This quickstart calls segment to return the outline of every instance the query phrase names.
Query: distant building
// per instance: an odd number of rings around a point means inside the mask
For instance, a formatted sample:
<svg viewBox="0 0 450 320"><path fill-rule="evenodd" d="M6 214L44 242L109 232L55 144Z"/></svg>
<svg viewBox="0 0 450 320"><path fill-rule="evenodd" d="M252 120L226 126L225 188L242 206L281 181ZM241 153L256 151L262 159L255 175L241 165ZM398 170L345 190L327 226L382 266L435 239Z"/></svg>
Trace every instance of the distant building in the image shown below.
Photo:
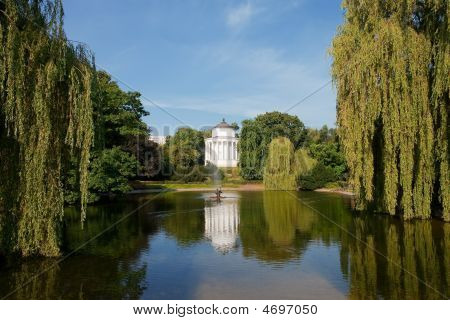
<svg viewBox="0 0 450 320"><path fill-rule="evenodd" d="M237 167L239 159L238 151L237 148L239 140L236 136L236 132L235 129L223 120L223 121L213 128L211 138L205 140L205 164L211 163L221 168L230 168Z"/></svg>
<svg viewBox="0 0 450 320"><path fill-rule="evenodd" d="M164 145L166 142L166 136L150 136L149 140L154 142L158 144L159 145Z"/></svg>

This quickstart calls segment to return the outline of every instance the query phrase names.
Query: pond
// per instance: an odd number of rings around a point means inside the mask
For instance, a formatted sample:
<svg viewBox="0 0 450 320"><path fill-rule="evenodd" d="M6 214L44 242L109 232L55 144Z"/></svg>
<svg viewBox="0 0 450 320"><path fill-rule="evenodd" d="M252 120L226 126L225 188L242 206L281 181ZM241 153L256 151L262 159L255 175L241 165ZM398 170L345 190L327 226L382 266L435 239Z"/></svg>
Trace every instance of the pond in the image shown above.
<svg viewBox="0 0 450 320"><path fill-rule="evenodd" d="M80 217L76 209L68 208L64 223L64 251L72 254L60 261L53 259L30 259L20 263L13 260L0 261L0 296L10 299L442 299L450 295L450 225L436 221L415 221L407 224L388 216L352 212L352 198L343 195L309 192L259 192L227 192L222 202L217 202L204 192L183 192L137 195L105 205L91 206L88 211L88 218L82 229L79 221Z"/></svg>

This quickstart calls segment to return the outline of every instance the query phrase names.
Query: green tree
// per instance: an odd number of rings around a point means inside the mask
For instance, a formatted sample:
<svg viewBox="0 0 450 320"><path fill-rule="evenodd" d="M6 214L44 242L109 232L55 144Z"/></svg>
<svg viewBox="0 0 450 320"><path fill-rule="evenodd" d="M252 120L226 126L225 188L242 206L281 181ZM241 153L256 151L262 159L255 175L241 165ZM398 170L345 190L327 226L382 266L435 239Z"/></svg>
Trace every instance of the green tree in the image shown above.
<svg viewBox="0 0 450 320"><path fill-rule="evenodd" d="M232 122L230 126L237 132L238 130L239 132L240 127L239 127L238 123L234 122L233 123Z"/></svg>
<svg viewBox="0 0 450 320"><path fill-rule="evenodd" d="M316 165L317 161L310 156L308 150L304 148L300 149L295 152L295 158L296 164L295 162L297 176L309 173Z"/></svg>
<svg viewBox="0 0 450 320"><path fill-rule="evenodd" d="M110 75L102 70L96 73L93 97L93 112L95 133L94 152L96 157L90 160L96 162L96 171L100 170L99 165L109 165L104 161L100 161L98 157L103 154L119 154L117 148L125 152L137 162L133 177L137 176L142 179L157 176L160 171L160 147L149 140L150 133L147 125L142 118L150 114L144 109L140 100L140 92L125 92L112 80ZM70 204L80 203L80 193L76 188L79 178L76 159L73 159L64 180L65 201ZM121 193L120 189L111 184L112 190L90 188L89 203L100 198L98 193ZM118 176L117 179L123 181L128 180L130 176ZM105 173L108 168L102 169ZM120 175L120 170L115 173Z"/></svg>
<svg viewBox="0 0 450 320"><path fill-rule="evenodd" d="M266 190L297 190L295 153L293 144L288 138L282 137L273 139L269 146L269 151L264 170L264 183Z"/></svg>
<svg viewBox="0 0 450 320"><path fill-rule="evenodd" d="M103 126L105 146L103 147L110 148L117 146L122 146L128 144L130 139L132 140L138 137L149 137L149 131L148 127L142 118L149 115L142 105L140 98L140 93L136 92L126 92L121 89L116 82L112 80L110 75L103 71L98 71L98 99L96 111L102 119L101 124Z"/></svg>
<svg viewBox="0 0 450 320"><path fill-rule="evenodd" d="M345 180L347 172L347 166L344 154L341 152L339 143L322 143L320 144L312 144L309 148L309 152L314 159L321 163L325 166L331 168L334 172L335 178L339 180Z"/></svg>
<svg viewBox="0 0 450 320"><path fill-rule="evenodd" d="M294 145L295 149L301 148L305 140L306 134L304 125L297 116L293 116L285 113L275 112L271 112L258 116L253 120L246 120L242 122L242 127L239 146L240 160L239 165L241 174L244 179L251 180L257 180L263 178L264 165L268 152L269 145L274 138L281 137L287 137Z"/></svg>
<svg viewBox="0 0 450 320"><path fill-rule="evenodd" d="M313 169L305 174L300 175L298 179L298 186L303 190L315 190L323 187L329 182L336 181L335 173L333 169L329 167L324 165L319 161L318 164L313 167Z"/></svg>
<svg viewBox="0 0 450 320"><path fill-rule="evenodd" d="M92 162L89 178L90 189L94 194L103 193L114 193L118 194L127 192L131 190L131 188L128 183L129 179L135 177L138 171L136 158L132 155L121 150L116 147L111 149L106 149L95 156Z"/></svg>
<svg viewBox="0 0 450 320"><path fill-rule="evenodd" d="M75 47L67 41L63 28L63 8L60 0L44 0L26 1L5 0L0 2L0 193L0 251L9 253L16 252L24 256L36 255L55 256L60 254L60 241L61 221L64 211L62 177L66 171L70 157L77 159L82 212L83 218L87 200L88 178L88 168L93 131L91 91L93 75L90 54L81 46Z"/></svg>
<svg viewBox="0 0 450 320"><path fill-rule="evenodd" d="M138 171L137 178L145 180L151 178L160 178L162 173L162 168L163 164L162 159L163 155L163 151L161 146L154 142L149 140L149 135L139 135L134 137L130 137L121 148L124 151L135 157L139 165L139 170Z"/></svg>
<svg viewBox="0 0 450 320"><path fill-rule="evenodd" d="M173 178L177 180L186 179L190 176L196 181L200 170L199 166L203 165L204 159L204 141L203 132L195 130L191 128L179 128L175 134L168 142L168 154L170 165L174 172Z"/></svg>
<svg viewBox="0 0 450 320"><path fill-rule="evenodd" d="M344 152L350 169L352 183L358 199L358 208L363 209L371 205L378 211L401 215L406 219L430 217L434 214L443 216L446 221L450 221L449 123L450 87L450 27L448 23L450 15L450 2L446 0L425 1L407 0L381 0L367 1L347 0L342 2L345 10L345 21L333 42L331 53L334 59L332 71L338 94L338 116L339 134L342 139Z"/></svg>

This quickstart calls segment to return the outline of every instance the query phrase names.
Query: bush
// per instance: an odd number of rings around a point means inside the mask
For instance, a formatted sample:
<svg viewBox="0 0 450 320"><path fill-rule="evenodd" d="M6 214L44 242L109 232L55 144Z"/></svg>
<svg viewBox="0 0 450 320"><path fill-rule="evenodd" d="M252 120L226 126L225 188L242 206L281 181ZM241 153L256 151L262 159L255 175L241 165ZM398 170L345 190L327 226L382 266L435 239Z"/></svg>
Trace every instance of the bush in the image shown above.
<svg viewBox="0 0 450 320"><path fill-rule="evenodd" d="M336 180L342 180L346 179L348 169L344 155L340 149L339 143L315 143L310 146L309 151L312 157L325 166L332 169L334 171Z"/></svg>
<svg viewBox="0 0 450 320"><path fill-rule="evenodd" d="M319 162L308 174L301 175L298 182L300 189L305 190L315 190L323 187L329 182L336 181L336 176L334 171L331 167L326 166Z"/></svg>
<svg viewBox="0 0 450 320"><path fill-rule="evenodd" d="M207 179L207 175L205 174L202 166L198 165L197 165L192 168L178 168L178 170L171 178L171 180L180 182L184 183L199 182L203 182Z"/></svg>
<svg viewBox="0 0 450 320"><path fill-rule="evenodd" d="M190 169L189 168L183 169L179 168L177 173L172 176L172 180L181 182L185 183L198 182L205 182L208 178L212 181L222 181L224 178L224 172L213 164L209 163L205 166L197 165Z"/></svg>
<svg viewBox="0 0 450 320"><path fill-rule="evenodd" d="M117 148L113 148L104 150L97 155L92 162L90 176L90 191L96 193L125 193L132 190L128 183L129 179L136 177L138 166L136 157L125 152Z"/></svg>

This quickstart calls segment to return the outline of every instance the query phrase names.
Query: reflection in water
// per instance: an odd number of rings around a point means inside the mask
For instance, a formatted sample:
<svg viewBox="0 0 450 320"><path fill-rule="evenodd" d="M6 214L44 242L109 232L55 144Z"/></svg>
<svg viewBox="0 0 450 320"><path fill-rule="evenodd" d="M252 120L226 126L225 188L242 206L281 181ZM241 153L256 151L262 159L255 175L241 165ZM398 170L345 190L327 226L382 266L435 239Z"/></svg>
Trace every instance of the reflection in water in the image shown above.
<svg viewBox="0 0 450 320"><path fill-rule="evenodd" d="M43 260L39 259L28 261L21 264L8 274L8 279L0 280L2 297L8 294L8 299L134 299L139 299L143 293L146 286L144 282L146 269L145 265L139 266L125 261L118 263L112 259L93 257L88 260L84 257L75 257L68 262L56 264L56 260L50 259Z"/></svg>
<svg viewBox="0 0 450 320"><path fill-rule="evenodd" d="M214 201L207 201L207 204L205 208L205 237L211 241L214 248L218 251L224 254L237 246L239 219L238 204L236 199L226 199L220 202Z"/></svg>
<svg viewBox="0 0 450 320"><path fill-rule="evenodd" d="M113 206L109 205L93 206L88 208L88 219L81 230L78 212L72 208L67 210L65 221L65 251L70 252L77 249L74 255L60 263L55 259L32 258L19 262L12 259L0 265L0 286L0 297L13 293L7 298L14 299L139 299L146 286L144 282L146 270L146 263L135 263L140 252L148 250L148 239L156 230L156 226L151 223L146 223L145 216L138 214L129 217L97 238L95 236L107 229L126 214L140 205L141 201L130 201L125 203L119 202Z"/></svg>
<svg viewBox="0 0 450 320"><path fill-rule="evenodd" d="M270 238L278 245L292 245L292 244L296 238L296 233L299 232L303 234L306 234L310 232L313 224L317 218L317 214L309 207L300 202L289 193L285 192L266 192L264 195L264 208L265 218L268 224L268 233Z"/></svg>
<svg viewBox="0 0 450 320"><path fill-rule="evenodd" d="M355 299L377 298L392 299L441 299L449 295L449 272L450 232L449 225L435 222L418 221L406 223L387 223L383 220L369 229L366 217L356 219L355 228L355 236L363 241L354 240L343 245L348 247L348 257L350 261L349 270L343 270L350 277L350 288L349 297ZM375 253L372 248L376 249L379 254Z"/></svg>
<svg viewBox="0 0 450 320"><path fill-rule="evenodd" d="M176 239L179 245L183 247L187 247L200 242L204 236L204 217L203 212L204 200L188 196L190 194L172 193L168 193L161 201L161 206L170 212L162 221L162 225L167 233Z"/></svg>
<svg viewBox="0 0 450 320"><path fill-rule="evenodd" d="M332 298L344 296L353 299L441 299L450 294L450 225L435 221L417 221L405 223L390 216L358 214L351 212L351 198L332 194L300 193L301 202L285 192L249 192L237 193L219 203L211 201L200 193L189 192L167 194L145 206L85 246L82 245L109 227L150 198L145 195L135 196L117 203L89 208L87 222L81 230L78 211L68 208L64 228L66 252L81 248L78 252L52 269L55 259L29 259L19 263L12 259L0 261L0 297L18 288L9 298L24 299L128 299L151 298L181 299L202 297L229 298ZM49 271L38 277L32 277L48 267ZM169 213L155 216L150 213L162 211Z"/></svg>

